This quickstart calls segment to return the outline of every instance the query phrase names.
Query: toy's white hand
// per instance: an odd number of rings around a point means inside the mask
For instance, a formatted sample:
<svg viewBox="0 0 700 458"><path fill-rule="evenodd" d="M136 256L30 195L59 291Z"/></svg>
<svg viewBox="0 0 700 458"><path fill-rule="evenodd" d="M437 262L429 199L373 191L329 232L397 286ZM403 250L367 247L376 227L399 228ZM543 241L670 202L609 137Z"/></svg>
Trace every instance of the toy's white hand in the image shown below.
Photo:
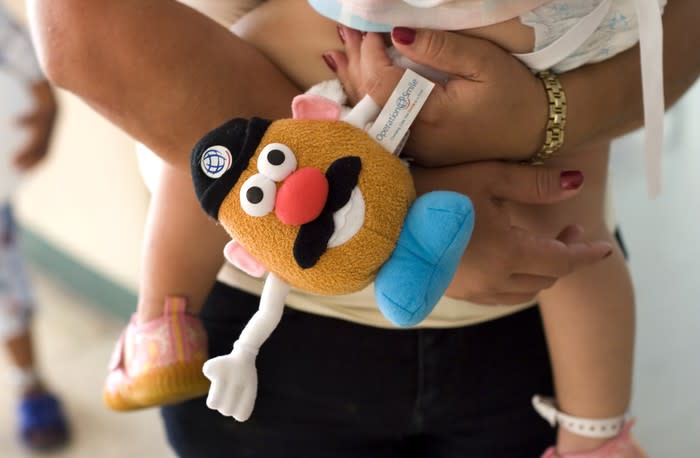
<svg viewBox="0 0 700 458"><path fill-rule="evenodd" d="M207 402L208 407L226 416L231 416L240 421L245 421L251 416L257 393L257 373L255 362L259 349L279 323L283 313L285 298L290 288L289 284L271 272L265 283L261 297L260 307L242 331L238 341L234 342L233 351L228 355L214 358L206 362L203 368L204 375L211 380L211 385Z"/></svg>
<svg viewBox="0 0 700 458"><path fill-rule="evenodd" d="M232 417L241 422L246 421L252 413L257 393L257 371L255 365L256 353L244 348L237 342L230 354L211 359L204 364L203 369L204 375L212 381L207 400L207 406L211 409L219 411L223 415Z"/></svg>

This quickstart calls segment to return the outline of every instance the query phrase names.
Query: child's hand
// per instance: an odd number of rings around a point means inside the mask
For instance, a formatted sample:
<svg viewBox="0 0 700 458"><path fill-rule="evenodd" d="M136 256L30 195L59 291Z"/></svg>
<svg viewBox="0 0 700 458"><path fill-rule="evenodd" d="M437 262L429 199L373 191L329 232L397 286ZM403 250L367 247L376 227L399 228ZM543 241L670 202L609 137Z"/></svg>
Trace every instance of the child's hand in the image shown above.
<svg viewBox="0 0 700 458"><path fill-rule="evenodd" d="M363 34L359 31L338 25L338 32L346 52L332 51L326 53L334 62L336 68L332 68L336 73L348 96L350 102L353 106L366 95L370 95L381 107L385 104L394 88L404 73L404 69L395 66L387 54L385 42L381 34L375 33L369 33Z"/></svg>
<svg viewBox="0 0 700 458"><path fill-rule="evenodd" d="M490 159L507 159L520 160L528 158L538 150L543 141L547 115L547 99L542 83L521 63L501 48L487 41L454 33L423 30L393 29L392 40L395 48L406 57L416 62L453 75L446 83L435 87L412 127L407 149L420 165L436 166ZM393 66L386 52L381 35L370 33L363 36L360 32L342 27L340 32L345 41L345 52L331 51L325 55L335 63L336 73L348 92L351 101L356 101L366 93L380 103L385 102L403 73L403 69Z"/></svg>
<svg viewBox="0 0 700 458"><path fill-rule="evenodd" d="M34 84L32 88L35 109L32 113L18 120L20 126L30 131L30 139L28 143L17 155L14 160L15 165L20 171L25 171L33 167L43 159L47 153L56 115L56 104L52 89L47 82L43 81Z"/></svg>

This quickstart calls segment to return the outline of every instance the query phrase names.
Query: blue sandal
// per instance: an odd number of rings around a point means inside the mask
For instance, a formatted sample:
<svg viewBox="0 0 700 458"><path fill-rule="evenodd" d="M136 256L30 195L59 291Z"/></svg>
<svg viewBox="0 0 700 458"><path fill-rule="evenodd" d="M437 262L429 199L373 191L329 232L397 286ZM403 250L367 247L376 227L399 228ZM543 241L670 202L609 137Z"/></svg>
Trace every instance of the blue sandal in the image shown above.
<svg viewBox="0 0 700 458"><path fill-rule="evenodd" d="M27 448L37 451L43 451L52 450L63 446L69 442L69 430L66 418L59 402L52 394L27 395L21 402L18 409L19 433L22 442Z"/></svg>

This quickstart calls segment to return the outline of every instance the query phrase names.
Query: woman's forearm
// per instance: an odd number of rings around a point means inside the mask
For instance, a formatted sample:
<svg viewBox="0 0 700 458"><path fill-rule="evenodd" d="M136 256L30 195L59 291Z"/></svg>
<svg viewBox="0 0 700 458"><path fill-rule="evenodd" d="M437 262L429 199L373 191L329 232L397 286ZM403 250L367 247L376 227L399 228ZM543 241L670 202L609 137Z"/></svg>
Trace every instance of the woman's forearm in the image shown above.
<svg viewBox="0 0 700 458"><path fill-rule="evenodd" d="M158 152L167 160L180 167L186 167L190 149L200 136L230 118L250 116L282 117L288 114L291 98L299 92L280 71L256 50L218 24L193 10L172 0L30 0L30 17L42 64L49 78L57 84L78 95L111 121Z"/></svg>
<svg viewBox="0 0 700 458"><path fill-rule="evenodd" d="M611 139L637 129L643 125L643 109L641 81L639 47L637 46L611 59L564 74L560 77L567 93L568 107L567 139L563 148L563 152L591 141ZM700 41L700 3L696 0L669 0L663 17L664 29L664 81L666 105L670 107L691 87L700 74L700 55L697 51L697 45Z"/></svg>

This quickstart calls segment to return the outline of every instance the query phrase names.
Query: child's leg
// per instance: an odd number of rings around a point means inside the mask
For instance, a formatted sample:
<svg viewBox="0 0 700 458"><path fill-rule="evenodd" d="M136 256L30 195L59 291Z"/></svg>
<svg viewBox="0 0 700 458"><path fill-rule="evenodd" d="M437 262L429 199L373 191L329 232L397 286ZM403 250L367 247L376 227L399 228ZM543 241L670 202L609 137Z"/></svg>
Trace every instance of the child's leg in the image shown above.
<svg viewBox="0 0 700 458"><path fill-rule="evenodd" d="M560 410L567 414L582 418L603 419L625 415L630 401L634 335L634 300L631 282L620 248L616 245L614 252L608 259L561 279L550 289L540 293L540 306L552 361L557 401ZM607 440L579 436L560 426L557 447L559 453L581 452L596 449ZM603 239L608 231L604 229L588 236L598 240Z"/></svg>
<svg viewBox="0 0 700 458"><path fill-rule="evenodd" d="M202 372L202 366L207 358L207 342L205 332L199 320L192 316L198 314L224 261L223 248L230 237L199 208L189 175L161 162L158 166L146 228L142 259L142 270L137 313L120 337L113 356L103 394L105 404L115 410L131 410L178 402L200 396L207 392L210 384Z"/></svg>
<svg viewBox="0 0 700 458"><path fill-rule="evenodd" d="M224 263L223 249L230 236L202 211L196 198L190 176L164 163L159 178L153 191L145 232L145 238L142 256L142 269L138 308L138 322L143 323L162 316L166 296L182 296L188 300L187 312L197 314L215 281L217 272Z"/></svg>
<svg viewBox="0 0 700 458"><path fill-rule="evenodd" d="M558 409L564 413L576 417L592 419L606 419L626 414L630 400L634 337L634 298L630 277L621 251L605 223L605 209L608 162L608 144L591 144L576 151L552 158L547 165L565 170L581 170L585 178L582 192L568 201L545 206L514 205L511 214L513 224L547 236L555 234L568 224L577 223L583 225L585 240L611 240L615 248L607 259L558 280L553 287L540 293L539 297L545 330L552 362ZM560 453L594 450L607 439L593 439L575 435L560 426L557 449Z"/></svg>

